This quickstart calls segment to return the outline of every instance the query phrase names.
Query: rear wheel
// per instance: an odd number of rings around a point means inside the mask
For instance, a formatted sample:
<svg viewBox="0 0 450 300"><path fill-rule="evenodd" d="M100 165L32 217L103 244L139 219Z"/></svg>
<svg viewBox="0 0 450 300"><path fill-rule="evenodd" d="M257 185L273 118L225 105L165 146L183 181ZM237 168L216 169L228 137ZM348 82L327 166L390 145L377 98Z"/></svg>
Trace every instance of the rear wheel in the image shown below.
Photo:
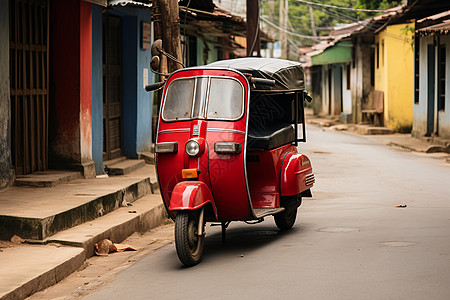
<svg viewBox="0 0 450 300"><path fill-rule="evenodd" d="M181 211L177 213L175 224L175 241L177 253L180 260L185 266L193 266L199 263L201 259L203 253L204 243L204 235L198 236L199 217L198 213L189 211Z"/></svg>
<svg viewBox="0 0 450 300"><path fill-rule="evenodd" d="M275 222L277 226L280 230L287 230L291 228L295 224L297 213L298 207L302 204L302 199L301 195L296 195L292 196L286 196L281 198L281 205L286 209L282 212L274 215Z"/></svg>
<svg viewBox="0 0 450 300"><path fill-rule="evenodd" d="M287 230L291 228L295 224L297 212L297 208L289 208L291 209L286 209L286 210L275 215L274 216L275 222L277 226L280 230Z"/></svg>

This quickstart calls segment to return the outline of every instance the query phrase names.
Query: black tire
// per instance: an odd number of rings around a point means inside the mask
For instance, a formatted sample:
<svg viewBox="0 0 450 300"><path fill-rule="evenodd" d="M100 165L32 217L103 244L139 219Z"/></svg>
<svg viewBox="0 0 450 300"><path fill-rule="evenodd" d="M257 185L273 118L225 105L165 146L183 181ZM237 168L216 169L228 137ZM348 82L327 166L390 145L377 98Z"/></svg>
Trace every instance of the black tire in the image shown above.
<svg viewBox="0 0 450 300"><path fill-rule="evenodd" d="M289 208L284 211L274 215L275 222L278 228L283 231L292 228L295 223L297 214L297 208Z"/></svg>
<svg viewBox="0 0 450 300"><path fill-rule="evenodd" d="M198 213L194 212L181 211L177 213L175 224L175 243L178 256L180 260L185 266L189 267L198 264L201 260L203 252L204 244L204 235L200 236L197 235L198 229L199 218Z"/></svg>

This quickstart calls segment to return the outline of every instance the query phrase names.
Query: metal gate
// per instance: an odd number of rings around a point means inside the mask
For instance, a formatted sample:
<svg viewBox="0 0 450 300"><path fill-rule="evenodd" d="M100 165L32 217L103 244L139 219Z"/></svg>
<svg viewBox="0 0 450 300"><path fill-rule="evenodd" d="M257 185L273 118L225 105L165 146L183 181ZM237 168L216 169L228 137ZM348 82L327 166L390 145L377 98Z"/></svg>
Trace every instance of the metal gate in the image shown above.
<svg viewBox="0 0 450 300"><path fill-rule="evenodd" d="M103 17L103 83L104 87L103 98L103 160L106 161L116 158L122 155L122 56L121 19L117 17L105 15Z"/></svg>
<svg viewBox="0 0 450 300"><path fill-rule="evenodd" d="M12 148L13 163L17 175L48 169L48 109L49 105L48 94L49 68L48 62L49 58L49 8L48 1L42 0L10 0L9 6L10 28L10 80L12 132Z"/></svg>

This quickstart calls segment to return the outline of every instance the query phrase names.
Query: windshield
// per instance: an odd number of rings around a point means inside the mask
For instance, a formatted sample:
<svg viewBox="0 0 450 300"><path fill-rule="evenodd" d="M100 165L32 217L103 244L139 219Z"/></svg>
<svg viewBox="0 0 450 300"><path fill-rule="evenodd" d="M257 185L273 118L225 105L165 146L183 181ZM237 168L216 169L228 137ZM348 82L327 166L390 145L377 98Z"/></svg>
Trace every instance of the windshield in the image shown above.
<svg viewBox="0 0 450 300"><path fill-rule="evenodd" d="M194 119L225 120L234 120L242 117L244 106L244 89L242 84L236 79L229 77L195 77L193 78L187 78L177 79L171 82L167 89L162 116L164 121L174 121Z"/></svg>

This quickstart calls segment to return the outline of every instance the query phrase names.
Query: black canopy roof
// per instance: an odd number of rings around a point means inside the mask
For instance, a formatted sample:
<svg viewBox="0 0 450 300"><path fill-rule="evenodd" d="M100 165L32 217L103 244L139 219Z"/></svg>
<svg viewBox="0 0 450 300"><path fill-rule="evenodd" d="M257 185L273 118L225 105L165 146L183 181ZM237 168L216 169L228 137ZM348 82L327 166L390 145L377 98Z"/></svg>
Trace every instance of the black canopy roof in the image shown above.
<svg viewBox="0 0 450 300"><path fill-rule="evenodd" d="M256 86L256 90L275 91L283 91L302 90L305 88L304 83L304 72L300 63L281 59L267 58L248 57L246 58L241 58L218 61L207 65L208 67L221 68L228 68L252 75L252 77L275 80L275 86Z"/></svg>

